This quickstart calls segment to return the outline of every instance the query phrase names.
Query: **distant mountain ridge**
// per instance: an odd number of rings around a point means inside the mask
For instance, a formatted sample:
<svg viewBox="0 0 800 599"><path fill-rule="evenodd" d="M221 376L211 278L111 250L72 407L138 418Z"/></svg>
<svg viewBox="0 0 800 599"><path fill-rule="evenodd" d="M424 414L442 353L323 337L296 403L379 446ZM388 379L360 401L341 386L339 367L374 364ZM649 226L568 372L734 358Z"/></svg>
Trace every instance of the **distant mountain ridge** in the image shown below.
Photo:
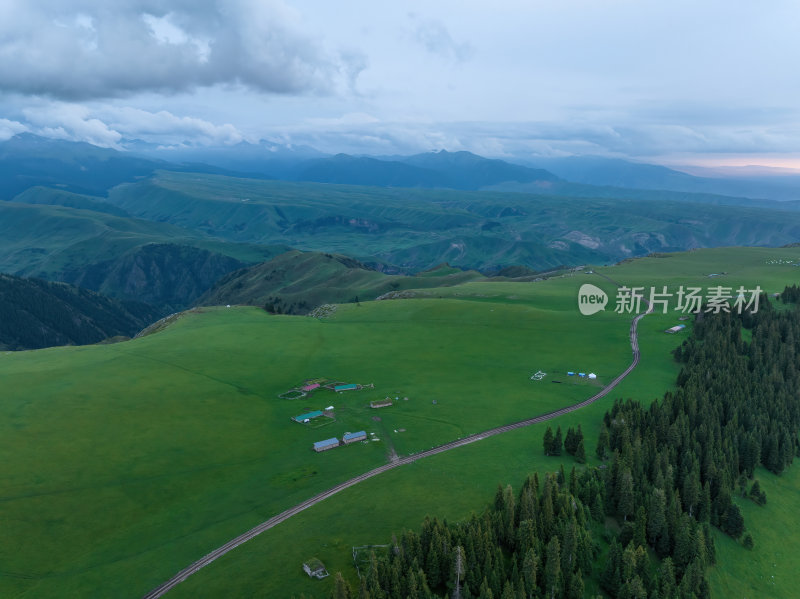
<svg viewBox="0 0 800 599"><path fill-rule="evenodd" d="M134 153L96 146L88 143L47 138L28 133L22 133L4 141L0 141L0 200L9 200L32 187L45 186L79 194L102 196L111 188L121 183L133 181L149 176L159 169L222 174L235 174L218 166L197 163L187 164L151 158Z"/></svg>
<svg viewBox="0 0 800 599"><path fill-rule="evenodd" d="M84 142L75 142L45 138L24 132L0 143L0 199L9 200L29 188L38 185L45 185L79 193L98 195L117 184L149 175L164 165L155 161L122 153L111 149L98 147Z"/></svg>
<svg viewBox="0 0 800 599"><path fill-rule="evenodd" d="M509 163L501 160L485 158L465 151L449 152L443 150L438 152L425 153L397 159L380 159L368 157L357 157L341 154L331 157L317 159L300 165L293 179L299 181L392 187L419 187L473 190L510 181L519 183L548 182L558 181L558 177L547 171Z"/></svg>
<svg viewBox="0 0 800 599"><path fill-rule="evenodd" d="M783 201L800 201L800 174L786 174L779 176L764 176L764 170L751 169L753 174L745 175L747 169L738 169L735 176L698 176L663 166L620 159L596 156L570 156L555 158L531 158L529 163L551 171L566 181L588 185L644 190L662 190ZM698 173L712 173L714 169L697 169Z"/></svg>
<svg viewBox="0 0 800 599"><path fill-rule="evenodd" d="M672 199L681 199L679 194L697 194L695 201L747 205L747 199L800 200L800 176L765 177L761 176L728 178L695 176L661 166L599 156L533 157L515 162L487 158L465 151L437 151L405 156L356 156L344 154L329 155L306 146L294 147L263 141L256 144L245 142L229 146L164 148L136 140L122 141L128 152L98 147L87 143L53 139L23 133L0 143L0 199L9 200L32 187L45 186L90 196L104 196L117 185L151 176L158 170L224 175L228 176L370 186L472 190L490 189L543 193L560 196L651 198L650 191L658 191Z"/></svg>

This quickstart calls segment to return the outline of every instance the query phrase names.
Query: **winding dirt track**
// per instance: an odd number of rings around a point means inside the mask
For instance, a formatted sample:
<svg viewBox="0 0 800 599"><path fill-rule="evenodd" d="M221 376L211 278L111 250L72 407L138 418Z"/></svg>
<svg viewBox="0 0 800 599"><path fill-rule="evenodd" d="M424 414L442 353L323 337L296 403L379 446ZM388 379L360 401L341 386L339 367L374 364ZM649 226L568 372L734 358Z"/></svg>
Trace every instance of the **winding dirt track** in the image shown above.
<svg viewBox="0 0 800 599"><path fill-rule="evenodd" d="M179 572L174 576L145 595L142 599L157 599L196 572L240 545L310 507L341 491L382 473L409 463L503 433L535 424L581 409L608 395L622 380L630 374L640 361L640 355L637 330L639 321L653 310L649 304L646 312L639 314L632 320L630 328L630 339L633 356L632 363L618 376L598 393L582 402L531 418L478 433L411 455L400 458L339 484L288 509L253 528L216 549Z"/></svg>

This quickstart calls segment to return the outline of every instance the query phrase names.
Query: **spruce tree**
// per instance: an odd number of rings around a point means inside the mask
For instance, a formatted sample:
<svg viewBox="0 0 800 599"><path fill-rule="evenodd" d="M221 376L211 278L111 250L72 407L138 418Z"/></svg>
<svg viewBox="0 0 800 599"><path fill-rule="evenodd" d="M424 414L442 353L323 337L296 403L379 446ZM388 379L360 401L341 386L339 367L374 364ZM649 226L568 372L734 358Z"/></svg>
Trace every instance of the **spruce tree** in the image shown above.
<svg viewBox="0 0 800 599"><path fill-rule="evenodd" d="M545 568L545 573L546 595L548 599L561 599L563 595L562 590L562 580L560 548L560 544L557 536L553 536L547 546Z"/></svg>
<svg viewBox="0 0 800 599"><path fill-rule="evenodd" d="M561 427L559 426L553 440L551 453L550 455L560 456L562 453L563 445Z"/></svg>
<svg viewBox="0 0 800 599"><path fill-rule="evenodd" d="M546 456L554 455L553 451L554 439L553 432L550 426L548 426L544 434L543 443L544 452Z"/></svg>
<svg viewBox="0 0 800 599"><path fill-rule="evenodd" d="M337 572L335 577L334 588L331 595L331 599L351 599L352 592L349 583L345 581L341 573L342 572Z"/></svg>
<svg viewBox="0 0 800 599"><path fill-rule="evenodd" d="M599 459L604 460L608 457L609 445L609 435L608 430L604 425L600 431L596 448L596 454Z"/></svg>
<svg viewBox="0 0 800 599"><path fill-rule="evenodd" d="M586 454L585 450L584 441L582 437L579 440L578 445L574 453L576 461L581 464L586 464Z"/></svg>

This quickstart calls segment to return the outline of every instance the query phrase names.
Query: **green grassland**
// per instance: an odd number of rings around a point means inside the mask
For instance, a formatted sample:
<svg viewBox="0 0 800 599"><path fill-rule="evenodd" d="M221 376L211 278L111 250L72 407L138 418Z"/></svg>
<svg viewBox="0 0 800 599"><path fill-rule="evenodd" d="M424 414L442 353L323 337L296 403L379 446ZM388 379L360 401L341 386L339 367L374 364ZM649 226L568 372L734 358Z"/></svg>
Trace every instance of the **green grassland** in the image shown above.
<svg viewBox="0 0 800 599"><path fill-rule="evenodd" d="M556 471L562 463L567 470L575 464L569 456L562 458L545 457L540 446L546 425L535 425L404 466L351 488L283 523L223 557L176 587L167 597L225 596L236 597L290 597L302 593L320 598L328 595L331 581L310 580L299 568L306 553L319 556L331 572L342 571L355 586L356 580L351 555L352 546L387 543L392 535L406 528L417 528L426 515L455 520L466 518L473 512L479 512L491 501L498 484L511 484L518 489L527 474ZM674 384L678 367L668 352L681 341L677 336L664 335L662 324L647 320L643 322L640 338L643 354L642 368L635 370L619 387L618 392L580 411L557 419L548 425L566 427L582 424L589 459L588 467L599 465L594 453L602 415L616 397L654 397Z"/></svg>
<svg viewBox="0 0 800 599"><path fill-rule="evenodd" d="M577 272L535 283L477 282L435 290L438 297L396 300L341 305L329 319L271 315L254 308L206 309L190 312L159 333L121 344L0 354L0 377L5 388L0 403L0 458L6 466L0 488L0 509L6 541L0 547L0 595L16 597L139 596L222 543L299 501L385 461L393 447L401 455L582 400L598 390L591 382L564 377L566 370L596 371L599 385L610 380L631 362L627 331L631 316L608 310L586 318L577 313L577 289L590 281L613 295L614 286L597 275ZM300 592L326 596L332 582L308 580L299 565L312 554L353 580L350 546L387 542L393 532L417 525L426 514L458 519L483 508L499 483L518 486L528 472L555 470L562 461L541 455L542 425L484 440L386 473L339 494L240 547L178 586L169 596L287 597ZM776 287L797 281L795 266L766 264L774 254L800 260L800 249L707 251L629 263L603 270L615 280L660 283L662 267L669 285L720 270L731 272L737 263L742 283ZM674 383L677 368L669 353L687 334L665 335L662 330L675 323L675 314L653 314L640 323L641 365L609 398L552 422L563 427L583 424L591 466L600 418L616 396L655 399ZM374 389L337 393L322 390L300 400L279 400L277 395L314 376L373 385ZM362 429L382 439L316 454L310 450L313 441ZM290 417L334 404L336 420L320 429L292 422ZM402 398L391 407L373 411L367 404L388 394ZM780 491L768 484L769 505L781 506ZM749 520L759 550L765 536ZM529 379L538 369L549 373L541 382Z"/></svg>
<svg viewBox="0 0 800 599"><path fill-rule="evenodd" d="M798 596L796 573L800 570L800 540L796 534L798 507L800 503L800 469L796 464L778 477L763 469L758 470L756 474L762 488L767 494L767 504L762 508L749 499L736 498L745 518L746 529L754 538L755 548L749 551L726 535L716 532L715 537L718 565L710 570L710 579L714 596L735 599L763 598L768 599L783 599Z"/></svg>
<svg viewBox="0 0 800 599"><path fill-rule="evenodd" d="M531 305L427 299L344 305L328 320L268 315L257 309L219 309L189 313L161 333L114 346L65 348L0 355L0 373L5 385L0 455L7 465L0 496L6 539L2 551L3 570L14 575L0 578L0 594L43 597L85 594L89 588L104 596L139 595L218 544L304 498L385 461L392 446L404 455L471 433L579 401L597 389L587 384L557 384L528 378L539 369L554 372L576 369L596 370L604 381L623 369L630 358L625 320L609 313L576 330L573 310ZM335 394L324 390L296 401L279 400L277 395L307 378L319 376L375 385L374 389ZM354 445L317 455L311 451L311 442L360 429L375 433L382 441ZM336 421L319 430L289 421L292 415L336 405ZM382 411L367 408L369 401L389 394L410 398ZM602 352L584 342L587 335L601 339Z"/></svg>

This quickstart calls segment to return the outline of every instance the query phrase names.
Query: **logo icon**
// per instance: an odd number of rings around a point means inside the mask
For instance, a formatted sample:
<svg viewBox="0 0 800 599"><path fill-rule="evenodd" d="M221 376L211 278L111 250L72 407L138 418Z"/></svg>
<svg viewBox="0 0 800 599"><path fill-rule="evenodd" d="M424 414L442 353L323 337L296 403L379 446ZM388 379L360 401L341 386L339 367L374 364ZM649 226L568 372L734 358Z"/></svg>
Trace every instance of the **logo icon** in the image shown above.
<svg viewBox="0 0 800 599"><path fill-rule="evenodd" d="M587 283L580 286L578 297L578 306L581 313L586 316L592 315L600 311L604 310L608 302L608 296L603 290L592 284Z"/></svg>

